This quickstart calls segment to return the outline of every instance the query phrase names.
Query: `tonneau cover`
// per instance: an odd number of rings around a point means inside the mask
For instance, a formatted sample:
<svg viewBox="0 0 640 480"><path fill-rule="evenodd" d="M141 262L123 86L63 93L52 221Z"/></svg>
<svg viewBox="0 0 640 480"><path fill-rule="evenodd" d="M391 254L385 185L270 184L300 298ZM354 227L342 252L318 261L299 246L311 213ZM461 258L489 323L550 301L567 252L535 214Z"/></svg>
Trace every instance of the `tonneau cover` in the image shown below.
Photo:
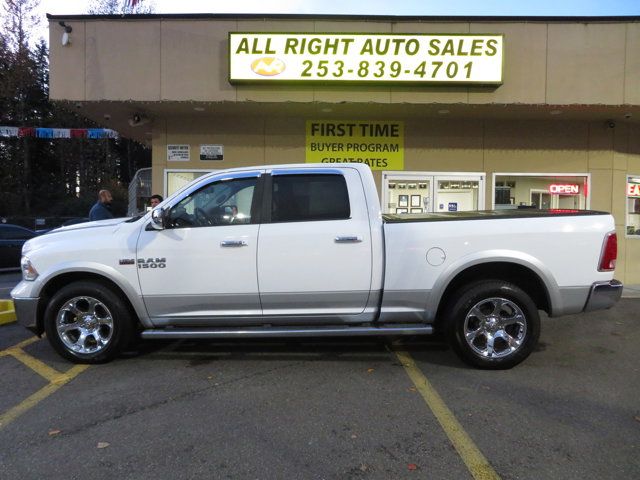
<svg viewBox="0 0 640 480"><path fill-rule="evenodd" d="M537 218L567 216L580 216L609 215L608 212L589 210L565 209L533 209L527 208L525 209L487 210L475 211L444 212L423 214L383 214L382 217L385 223L435 222L442 221L476 220Z"/></svg>

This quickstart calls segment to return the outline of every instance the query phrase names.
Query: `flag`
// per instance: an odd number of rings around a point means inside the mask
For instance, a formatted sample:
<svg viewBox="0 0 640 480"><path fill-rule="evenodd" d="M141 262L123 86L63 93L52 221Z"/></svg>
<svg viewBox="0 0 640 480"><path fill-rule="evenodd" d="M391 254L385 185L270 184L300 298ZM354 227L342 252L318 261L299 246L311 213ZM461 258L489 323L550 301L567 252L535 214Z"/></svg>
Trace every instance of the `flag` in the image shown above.
<svg viewBox="0 0 640 480"><path fill-rule="evenodd" d="M133 10L138 3L140 3L141 0L125 0L125 7L130 9Z"/></svg>

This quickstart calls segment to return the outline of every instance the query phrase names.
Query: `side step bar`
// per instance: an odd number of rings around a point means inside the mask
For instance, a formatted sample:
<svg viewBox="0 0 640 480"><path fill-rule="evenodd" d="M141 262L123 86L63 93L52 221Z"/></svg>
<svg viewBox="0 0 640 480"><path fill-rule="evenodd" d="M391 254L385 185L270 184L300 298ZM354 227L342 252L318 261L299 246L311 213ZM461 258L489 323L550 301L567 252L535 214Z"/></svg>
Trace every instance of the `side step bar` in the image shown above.
<svg viewBox="0 0 640 480"><path fill-rule="evenodd" d="M350 336L416 335L433 334L433 329L432 325L420 324L418 325L399 325L375 327L371 326L325 326L303 327L258 327L216 328L203 327L197 328L179 328L153 329L142 331L141 336L145 339L180 339L191 338L200 339L223 338L259 338L282 337L327 337Z"/></svg>

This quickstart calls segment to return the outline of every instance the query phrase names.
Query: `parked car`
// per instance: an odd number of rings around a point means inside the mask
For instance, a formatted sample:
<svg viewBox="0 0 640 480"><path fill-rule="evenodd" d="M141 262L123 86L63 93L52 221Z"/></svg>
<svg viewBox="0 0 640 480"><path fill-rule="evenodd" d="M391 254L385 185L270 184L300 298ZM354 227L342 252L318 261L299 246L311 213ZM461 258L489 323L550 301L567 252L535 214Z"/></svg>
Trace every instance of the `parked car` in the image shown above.
<svg viewBox="0 0 640 480"><path fill-rule="evenodd" d="M90 220L89 218L85 217L75 217L77 218L72 218L67 220L63 222L60 226L64 227L65 226L75 225L81 223L89 222Z"/></svg>
<svg viewBox="0 0 640 480"><path fill-rule="evenodd" d="M381 215L375 180L368 166L360 164L322 165L308 164L244 168L217 172L199 178L144 216L127 219L113 219L62 228L24 244L23 280L12 292L18 321L39 334L46 330L47 339L62 356L76 362L96 363L112 359L139 330L143 338L294 337L364 335L418 335L442 331L463 360L480 368L509 368L523 361L535 348L540 332L540 309L552 317L612 307L621 295L623 285L612 278L618 249L614 220L610 214L596 211L531 209L406 215Z"/></svg>
<svg viewBox="0 0 640 480"><path fill-rule="evenodd" d="M0 224L0 269L15 269L20 268L20 261L22 246L28 240L38 235L35 231L17 225L9 224Z"/></svg>

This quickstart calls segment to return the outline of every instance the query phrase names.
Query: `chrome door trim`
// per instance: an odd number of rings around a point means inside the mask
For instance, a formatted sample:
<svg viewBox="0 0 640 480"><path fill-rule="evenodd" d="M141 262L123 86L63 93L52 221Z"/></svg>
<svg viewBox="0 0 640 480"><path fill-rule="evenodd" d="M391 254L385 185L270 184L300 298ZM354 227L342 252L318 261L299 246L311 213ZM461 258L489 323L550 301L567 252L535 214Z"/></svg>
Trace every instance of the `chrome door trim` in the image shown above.
<svg viewBox="0 0 640 480"><path fill-rule="evenodd" d="M351 236L347 235L348 236L336 236L333 240L337 243L361 243L363 240L362 236L350 235Z"/></svg>
<svg viewBox="0 0 640 480"><path fill-rule="evenodd" d="M230 247L239 247L248 246L247 242L243 240L225 240L220 242L220 246L229 248Z"/></svg>

